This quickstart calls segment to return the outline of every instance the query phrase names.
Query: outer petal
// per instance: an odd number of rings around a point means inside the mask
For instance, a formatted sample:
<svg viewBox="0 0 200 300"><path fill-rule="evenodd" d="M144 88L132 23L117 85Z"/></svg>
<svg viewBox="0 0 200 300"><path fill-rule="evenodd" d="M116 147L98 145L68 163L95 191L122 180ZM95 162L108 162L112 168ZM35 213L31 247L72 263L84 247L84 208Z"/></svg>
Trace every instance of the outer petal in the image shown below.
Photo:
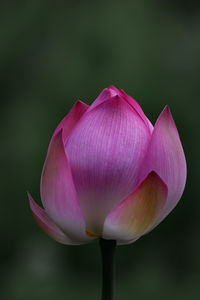
<svg viewBox="0 0 200 300"><path fill-rule="evenodd" d="M89 240L85 233L85 223L81 212L72 178L71 172L65 152L63 144L62 135L62 131L59 131L53 139L51 146L47 155L42 174L41 181L41 197L43 205L47 213L58 226L73 240L84 241Z"/></svg>
<svg viewBox="0 0 200 300"><path fill-rule="evenodd" d="M179 200L183 192L185 186L186 178L186 163L184 154L183 150L176 126L173 120L172 116L168 107L166 107L160 115L154 127L150 144L147 156L143 166L142 172L144 177L151 170L153 170L163 179L166 184L168 188L168 198L163 211L157 223L158 223L175 207Z"/></svg>
<svg viewBox="0 0 200 300"><path fill-rule="evenodd" d="M79 101L76 102L70 111L66 116L60 123L54 132L49 145L48 152L50 148L53 140L53 139L62 128L63 130L63 139L64 143L71 132L80 119L86 111L87 110L89 106L79 100Z"/></svg>
<svg viewBox="0 0 200 300"><path fill-rule="evenodd" d="M31 210L35 219L38 224L43 230L46 234L47 234L52 238L61 243L65 244L74 245L79 244L78 242L74 241L73 241L63 233L59 227L55 224L44 210L34 201L29 193L28 194L29 202Z"/></svg>
<svg viewBox="0 0 200 300"><path fill-rule="evenodd" d="M135 188L138 183L137 178L140 167L145 155L150 138L150 134L143 121L137 113L123 100L120 97L116 96L104 102L85 114L73 131L68 140L66 147L67 156L68 156L80 204L86 223L87 231L101 236L103 223L106 216L113 206L126 196Z"/></svg>
<svg viewBox="0 0 200 300"><path fill-rule="evenodd" d="M158 176L155 172L151 172L147 177L140 185L137 189L121 202L116 206L106 218L104 225L104 229L103 236L106 239L113 239L120 240L121 243L124 240L128 242L131 240L136 239L152 228L153 224L154 224L163 208L167 198L167 188L163 181Z"/></svg>

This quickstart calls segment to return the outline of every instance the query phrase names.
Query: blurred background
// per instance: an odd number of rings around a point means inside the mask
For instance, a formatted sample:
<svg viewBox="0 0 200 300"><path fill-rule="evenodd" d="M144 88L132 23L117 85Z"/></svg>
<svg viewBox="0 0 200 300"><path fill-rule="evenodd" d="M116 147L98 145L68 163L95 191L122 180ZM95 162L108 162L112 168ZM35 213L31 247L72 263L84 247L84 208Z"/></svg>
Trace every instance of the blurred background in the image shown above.
<svg viewBox="0 0 200 300"><path fill-rule="evenodd" d="M112 84L124 90L138 101L149 118L154 123L165 104L169 105L178 128L186 155L188 168L188 176L187 185L182 199L177 207L163 223L152 232L132 245L118 247L116 253L116 277L115 300L126 299L163 299L198 299L200 292L200 240L199 161L200 142L198 137L200 122L199 114L200 106L200 6L198 1L172 0L99 1L63 0L8 1L2 0L0 4L0 45L1 141L0 153L1 167L1 194L0 229L1 233L0 256L0 300L29 300L100 299L100 255L97 243L77 247L61 245L47 237L36 224L30 212L26 192L30 191L36 201L40 204L39 185L41 171L52 132L78 98L90 105L103 88Z"/></svg>

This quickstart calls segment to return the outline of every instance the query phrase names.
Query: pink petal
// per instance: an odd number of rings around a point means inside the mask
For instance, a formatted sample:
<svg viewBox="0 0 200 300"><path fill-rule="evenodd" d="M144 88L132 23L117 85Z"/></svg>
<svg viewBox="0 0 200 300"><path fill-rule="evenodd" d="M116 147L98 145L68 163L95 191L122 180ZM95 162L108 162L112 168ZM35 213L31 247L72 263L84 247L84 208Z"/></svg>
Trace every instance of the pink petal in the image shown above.
<svg viewBox="0 0 200 300"><path fill-rule="evenodd" d="M121 241L119 242L125 241L129 242L134 239L135 240L146 232L150 230L157 219L159 215L163 208L167 198L167 188L165 184L155 172L151 172L144 181L140 184L138 188L116 206L106 218L104 225L104 229L103 236L106 239L115 239Z"/></svg>
<svg viewBox="0 0 200 300"><path fill-rule="evenodd" d="M82 244L75 241L73 241L63 233L60 228L56 225L44 210L34 201L29 193L28 194L29 202L31 210L35 219L38 224L42 229L45 233L55 240L61 243L66 244L73 245L78 244Z"/></svg>
<svg viewBox="0 0 200 300"><path fill-rule="evenodd" d="M173 120L172 116L168 107L166 107L160 115L154 127L150 144L147 156L142 169L143 176L149 172L149 171L154 170L162 179L166 184L168 188L168 198L166 204L162 213L158 221L158 223L175 207L181 197L185 186L186 178L186 163L184 154L183 150L176 126Z"/></svg>
<svg viewBox="0 0 200 300"><path fill-rule="evenodd" d="M48 152L49 150L53 139L61 129L63 129L63 133L62 134L64 143L71 132L80 119L84 114L88 108L89 106L79 100L79 101L76 102L70 111L60 123L54 132L49 145Z"/></svg>
<svg viewBox="0 0 200 300"><path fill-rule="evenodd" d="M71 134L66 145L66 150L73 176L80 204L86 223L86 227L89 232L101 236L103 223L106 216L113 206L126 196L135 188L138 183L138 173L146 152L150 137L149 131L140 116L123 100L119 96L115 96L104 102L85 114Z"/></svg>
<svg viewBox="0 0 200 300"><path fill-rule="evenodd" d="M92 104L89 108L88 111L90 111L99 105L108 100L110 100L110 98L115 97L117 94L118 96L118 91L115 87L114 89L109 87L110 88L105 88L100 94L97 98Z"/></svg>
<svg viewBox="0 0 200 300"><path fill-rule="evenodd" d="M117 95L127 102L138 114L144 122L151 134L153 130L153 127L151 123L142 110L139 104L132 98L128 95L122 90L118 90L115 86L109 86L108 88L104 89L98 97L93 103L88 110L89 111L90 111L99 105L106 101L110 100L110 98L117 96Z"/></svg>
<svg viewBox="0 0 200 300"><path fill-rule="evenodd" d="M138 103L133 98L128 95L122 90L119 91L120 96L128 102L131 107L133 107L137 112L143 120L148 128L149 128L150 132L154 131L153 130L153 126L149 120L146 116Z"/></svg>
<svg viewBox="0 0 200 300"><path fill-rule="evenodd" d="M77 200L77 197L72 177L71 172L65 152L63 144L62 135L62 130L57 133L57 134L53 139L44 165L42 174L41 179L41 197L43 205L47 213L52 220L73 240L83 241L87 241L90 239L86 236L85 229L85 224L79 204Z"/></svg>

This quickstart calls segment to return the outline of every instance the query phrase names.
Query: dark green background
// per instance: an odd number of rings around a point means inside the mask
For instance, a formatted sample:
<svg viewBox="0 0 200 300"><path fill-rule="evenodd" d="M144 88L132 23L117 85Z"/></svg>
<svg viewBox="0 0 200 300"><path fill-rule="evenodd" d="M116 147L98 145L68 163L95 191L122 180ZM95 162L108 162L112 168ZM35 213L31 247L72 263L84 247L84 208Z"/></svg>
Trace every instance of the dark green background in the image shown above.
<svg viewBox="0 0 200 300"><path fill-rule="evenodd" d="M75 247L61 245L48 238L35 223L29 209L26 191L30 191L37 202L40 203L39 190L40 176L49 140L57 124L66 114L76 100L80 99L89 104L95 99L102 89L112 84L123 89L140 103L144 111L153 123L165 105L169 105L178 128L186 155L188 170L187 185L182 199L177 207L164 222L152 232L132 245L118 247L116 255L116 283L115 290L116 300L171 299L198 299L200 292L200 247L199 154L200 146L199 137L200 81L200 8L197 1L172 0L92 1L73 0L69 1L0 1L0 36L1 132L0 162L1 168L1 189L0 222L1 237L0 252L0 300L29 300L100 299L100 261L98 244Z"/></svg>

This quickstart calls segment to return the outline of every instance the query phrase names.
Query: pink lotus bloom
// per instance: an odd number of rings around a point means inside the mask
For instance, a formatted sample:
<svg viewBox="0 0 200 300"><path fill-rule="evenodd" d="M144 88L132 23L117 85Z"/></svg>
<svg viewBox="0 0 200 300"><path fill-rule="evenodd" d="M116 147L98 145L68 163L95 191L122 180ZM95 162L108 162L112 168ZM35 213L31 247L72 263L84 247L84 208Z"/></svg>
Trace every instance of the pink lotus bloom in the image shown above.
<svg viewBox="0 0 200 300"><path fill-rule="evenodd" d="M36 221L49 236L64 244L84 244L99 238L117 240L117 244L128 244L150 231L162 221L176 205L183 192L186 179L186 163L184 154L176 127L168 107L164 108L153 127L137 102L121 90L111 86L103 91L90 107L81 101L77 101L69 113L58 126L51 139L41 178L41 198L44 209L40 208L33 200L29 193L30 206Z"/></svg>

